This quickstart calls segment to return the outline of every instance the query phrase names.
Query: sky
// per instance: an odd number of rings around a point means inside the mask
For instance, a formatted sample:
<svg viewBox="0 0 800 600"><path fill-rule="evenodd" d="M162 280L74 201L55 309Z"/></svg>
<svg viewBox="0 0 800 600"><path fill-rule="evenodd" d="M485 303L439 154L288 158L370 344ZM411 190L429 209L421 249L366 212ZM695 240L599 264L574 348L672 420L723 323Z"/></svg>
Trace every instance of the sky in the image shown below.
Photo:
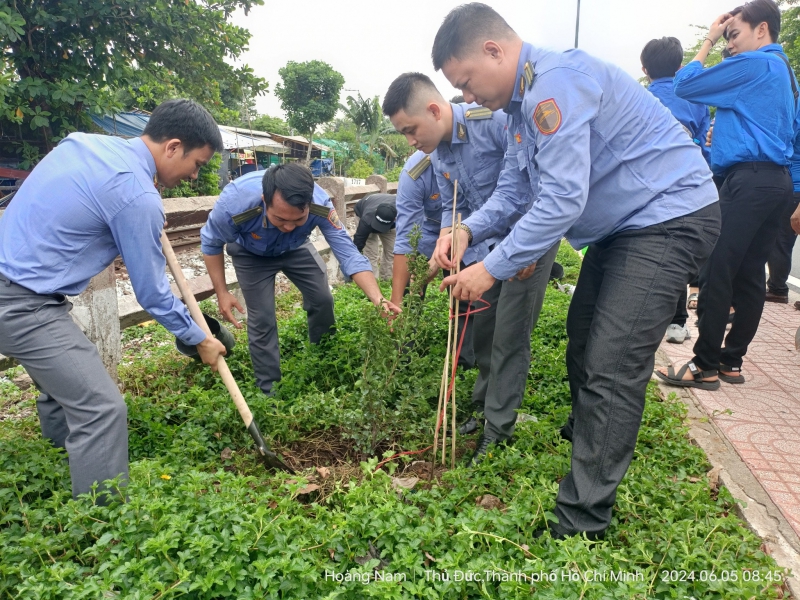
<svg viewBox="0 0 800 600"><path fill-rule="evenodd" d="M379 0L300 0L288 1L265 0L265 4L253 8L247 16L241 11L234 14L232 22L251 31L249 50L239 58L269 82L269 93L256 99L258 113L284 117L279 101L272 91L279 80L278 70L289 61L323 60L345 77L342 101L349 95L383 96L393 79L405 71L420 71L430 76L447 99L458 93L441 74L433 71L430 55L433 40L443 18L460 0L406 0L402 2ZM693 44L699 35L694 25L709 26L719 15L742 3L735 0L581 0L579 48L619 66L635 78L642 76L639 58L643 46L651 39L664 36L678 37L685 47ZM533 45L554 50L565 50L574 47L575 34L576 0L484 0L502 15L522 38Z"/></svg>

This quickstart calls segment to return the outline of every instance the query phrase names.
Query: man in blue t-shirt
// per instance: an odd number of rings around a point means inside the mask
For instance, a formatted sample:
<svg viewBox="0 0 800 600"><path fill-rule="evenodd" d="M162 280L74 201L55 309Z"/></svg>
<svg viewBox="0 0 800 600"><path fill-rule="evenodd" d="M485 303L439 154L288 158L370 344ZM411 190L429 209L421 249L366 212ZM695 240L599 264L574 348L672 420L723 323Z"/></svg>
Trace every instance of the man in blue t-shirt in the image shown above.
<svg viewBox="0 0 800 600"><path fill-rule="evenodd" d="M641 54L642 69L649 82L648 89L670 112L681 124L702 153L707 163L710 163L710 152L705 143L710 125L710 113L707 106L687 101L675 95L673 85L675 75L680 68L683 58L683 51L680 41L672 36L651 40L644 48ZM671 343L682 343L691 336L685 322L688 318L687 305L688 298L686 288L683 288L673 319L666 332L666 340ZM698 283L694 278L688 285L697 291Z"/></svg>
<svg viewBox="0 0 800 600"><path fill-rule="evenodd" d="M722 225L719 239L709 259L700 273L700 295L698 301L699 333L692 360L677 370L657 371L657 375L672 385L712 390L720 388L720 379L728 383L743 383L742 360L757 331L765 299L765 264L774 245L781 215L792 198L793 186L789 168L798 113L797 82L780 45L776 43L780 32L781 12L772 0L755 0L721 16L711 25L708 35L694 60L677 73L674 84L676 96L717 107L711 156L711 168L715 175L725 178L720 190ZM728 40L727 48L731 56L718 65L704 69L703 64L715 43L723 36ZM735 316L729 334L725 335L730 306L735 308Z"/></svg>

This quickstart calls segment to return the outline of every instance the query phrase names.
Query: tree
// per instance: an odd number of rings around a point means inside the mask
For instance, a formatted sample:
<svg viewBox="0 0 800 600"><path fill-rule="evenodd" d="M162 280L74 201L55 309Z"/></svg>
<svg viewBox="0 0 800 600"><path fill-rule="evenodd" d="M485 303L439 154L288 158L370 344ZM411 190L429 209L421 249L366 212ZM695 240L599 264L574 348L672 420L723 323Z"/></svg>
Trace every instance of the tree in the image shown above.
<svg viewBox="0 0 800 600"><path fill-rule="evenodd" d="M693 59L699 51L708 33L708 27L702 26L693 26L698 30L697 37L693 46L684 50L684 59L683 64L684 66L693 60ZM704 67L710 67L722 62L722 51L725 46L723 39L714 46L709 53L708 57L704 63Z"/></svg>
<svg viewBox="0 0 800 600"><path fill-rule="evenodd" d="M344 77L325 62L314 60L302 63L291 61L278 71L282 81L276 85L275 94L280 99L282 108L287 115L287 120L290 126L305 134L309 142L306 163L310 163L313 135L316 127L333 119L339 106L339 96L344 83Z"/></svg>
<svg viewBox="0 0 800 600"><path fill-rule="evenodd" d="M234 68L225 59L238 57L246 48L251 33L229 23L228 19L235 10L262 4L263 0L16 0L0 0L0 40L4 44L0 54L0 135L30 154L30 146L47 149L70 132L91 127L89 113L104 113L134 106L150 110L163 99L178 96L194 98L216 114L228 109L224 100L241 98L242 86L258 94L266 91L266 81L256 77L248 67Z"/></svg>
<svg viewBox="0 0 800 600"><path fill-rule="evenodd" d="M379 147L388 155L394 157L396 152L386 142L385 137L395 131L389 120L383 115L378 95L370 99L363 99L359 92L357 99L349 95L346 100L347 105L340 105L340 108L345 114L356 126L358 142L366 144L368 154L372 153L373 149Z"/></svg>
<svg viewBox="0 0 800 600"><path fill-rule="evenodd" d="M281 135L292 135L292 131L288 124L284 120L277 117L273 117L266 115L260 115L253 119L252 118L249 126L246 122L242 121L242 127L247 127L251 126L253 130L264 131L269 133L273 133Z"/></svg>

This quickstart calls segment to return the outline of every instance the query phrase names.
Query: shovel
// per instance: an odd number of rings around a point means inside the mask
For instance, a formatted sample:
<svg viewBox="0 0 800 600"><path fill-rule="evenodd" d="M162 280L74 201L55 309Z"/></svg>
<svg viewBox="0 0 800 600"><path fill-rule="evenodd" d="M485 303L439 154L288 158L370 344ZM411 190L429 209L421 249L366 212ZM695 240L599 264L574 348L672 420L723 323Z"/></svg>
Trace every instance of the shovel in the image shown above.
<svg viewBox="0 0 800 600"><path fill-rule="evenodd" d="M217 368L248 431L252 437L264 462L267 467L285 471L294 474L294 470L283 462L269 447L263 437L244 398L241 393L223 356L218 357ZM194 321L209 336L213 336L183 273L166 234L163 230L161 236L162 249L168 265L184 301Z"/></svg>

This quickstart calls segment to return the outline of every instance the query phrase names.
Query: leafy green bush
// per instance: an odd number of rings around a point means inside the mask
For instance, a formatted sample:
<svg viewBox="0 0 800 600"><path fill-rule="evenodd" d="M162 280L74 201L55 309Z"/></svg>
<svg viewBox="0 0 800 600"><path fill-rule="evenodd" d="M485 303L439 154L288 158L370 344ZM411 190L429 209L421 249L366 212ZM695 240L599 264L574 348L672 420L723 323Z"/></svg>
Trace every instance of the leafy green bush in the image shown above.
<svg viewBox="0 0 800 600"><path fill-rule="evenodd" d="M351 164L347 171L347 176L351 178L361 179L365 179L374 173L374 166L364 158L359 158Z"/></svg>
<svg viewBox="0 0 800 600"><path fill-rule="evenodd" d="M222 159L220 153L215 153L209 163L200 168L197 181L182 181L179 185L174 188L166 188L162 190L162 197L168 198L183 197L206 196L216 196L220 194L219 183L219 172Z"/></svg>
<svg viewBox="0 0 800 600"><path fill-rule="evenodd" d="M403 165L399 165L390 170L386 171L385 176L389 182L398 182L403 169Z"/></svg>
<svg viewBox="0 0 800 600"><path fill-rule="evenodd" d="M428 485L422 480L411 490L394 488L392 475L419 476L429 468L411 463L429 455L403 456L374 471L381 457L430 445L447 325L447 296L430 285L424 302L407 298L408 321L395 323L397 339L421 328L411 347L386 345L391 336L359 289L347 284L334 290L337 332L318 345L308 344L305 314L299 311L280 321L283 379L268 399L255 386L243 331L228 362L263 431L294 465L307 466L297 476L266 472L255 460L251 442L218 377L175 352L173 339L158 325L128 328L123 334L128 350L120 371L129 405L131 472L127 502L98 507L89 496L72 501L64 455L34 435L35 416L0 423L0 598L36 599L123 598L259 599L264 598L531 598L712 599L784 597L778 580L786 576L760 548L760 540L741 523L729 492L709 486L706 457L687 437L686 407L650 387L635 457L620 487L607 540L596 543L577 538L561 542L531 536L554 505L558 482L570 468L570 447L557 433L571 404L564 361L568 296L551 288L532 338L534 353L522 410L538 418L518 425L515 446L498 451L475 470L459 466ZM374 456L355 447L372 440L371 418L381 424L379 451ZM576 252L564 247L558 256L571 280ZM468 407L473 373L459 387L459 405ZM476 501L489 493L501 502L496 508L484 508ZM279 300L282 313L300 300L294 292ZM26 410L34 406L34 396L12 398ZM314 447L317 453L312 461L300 461L301 451ZM472 582L456 574L472 572L485 580ZM378 336L377 348L365 349L370 336Z"/></svg>

